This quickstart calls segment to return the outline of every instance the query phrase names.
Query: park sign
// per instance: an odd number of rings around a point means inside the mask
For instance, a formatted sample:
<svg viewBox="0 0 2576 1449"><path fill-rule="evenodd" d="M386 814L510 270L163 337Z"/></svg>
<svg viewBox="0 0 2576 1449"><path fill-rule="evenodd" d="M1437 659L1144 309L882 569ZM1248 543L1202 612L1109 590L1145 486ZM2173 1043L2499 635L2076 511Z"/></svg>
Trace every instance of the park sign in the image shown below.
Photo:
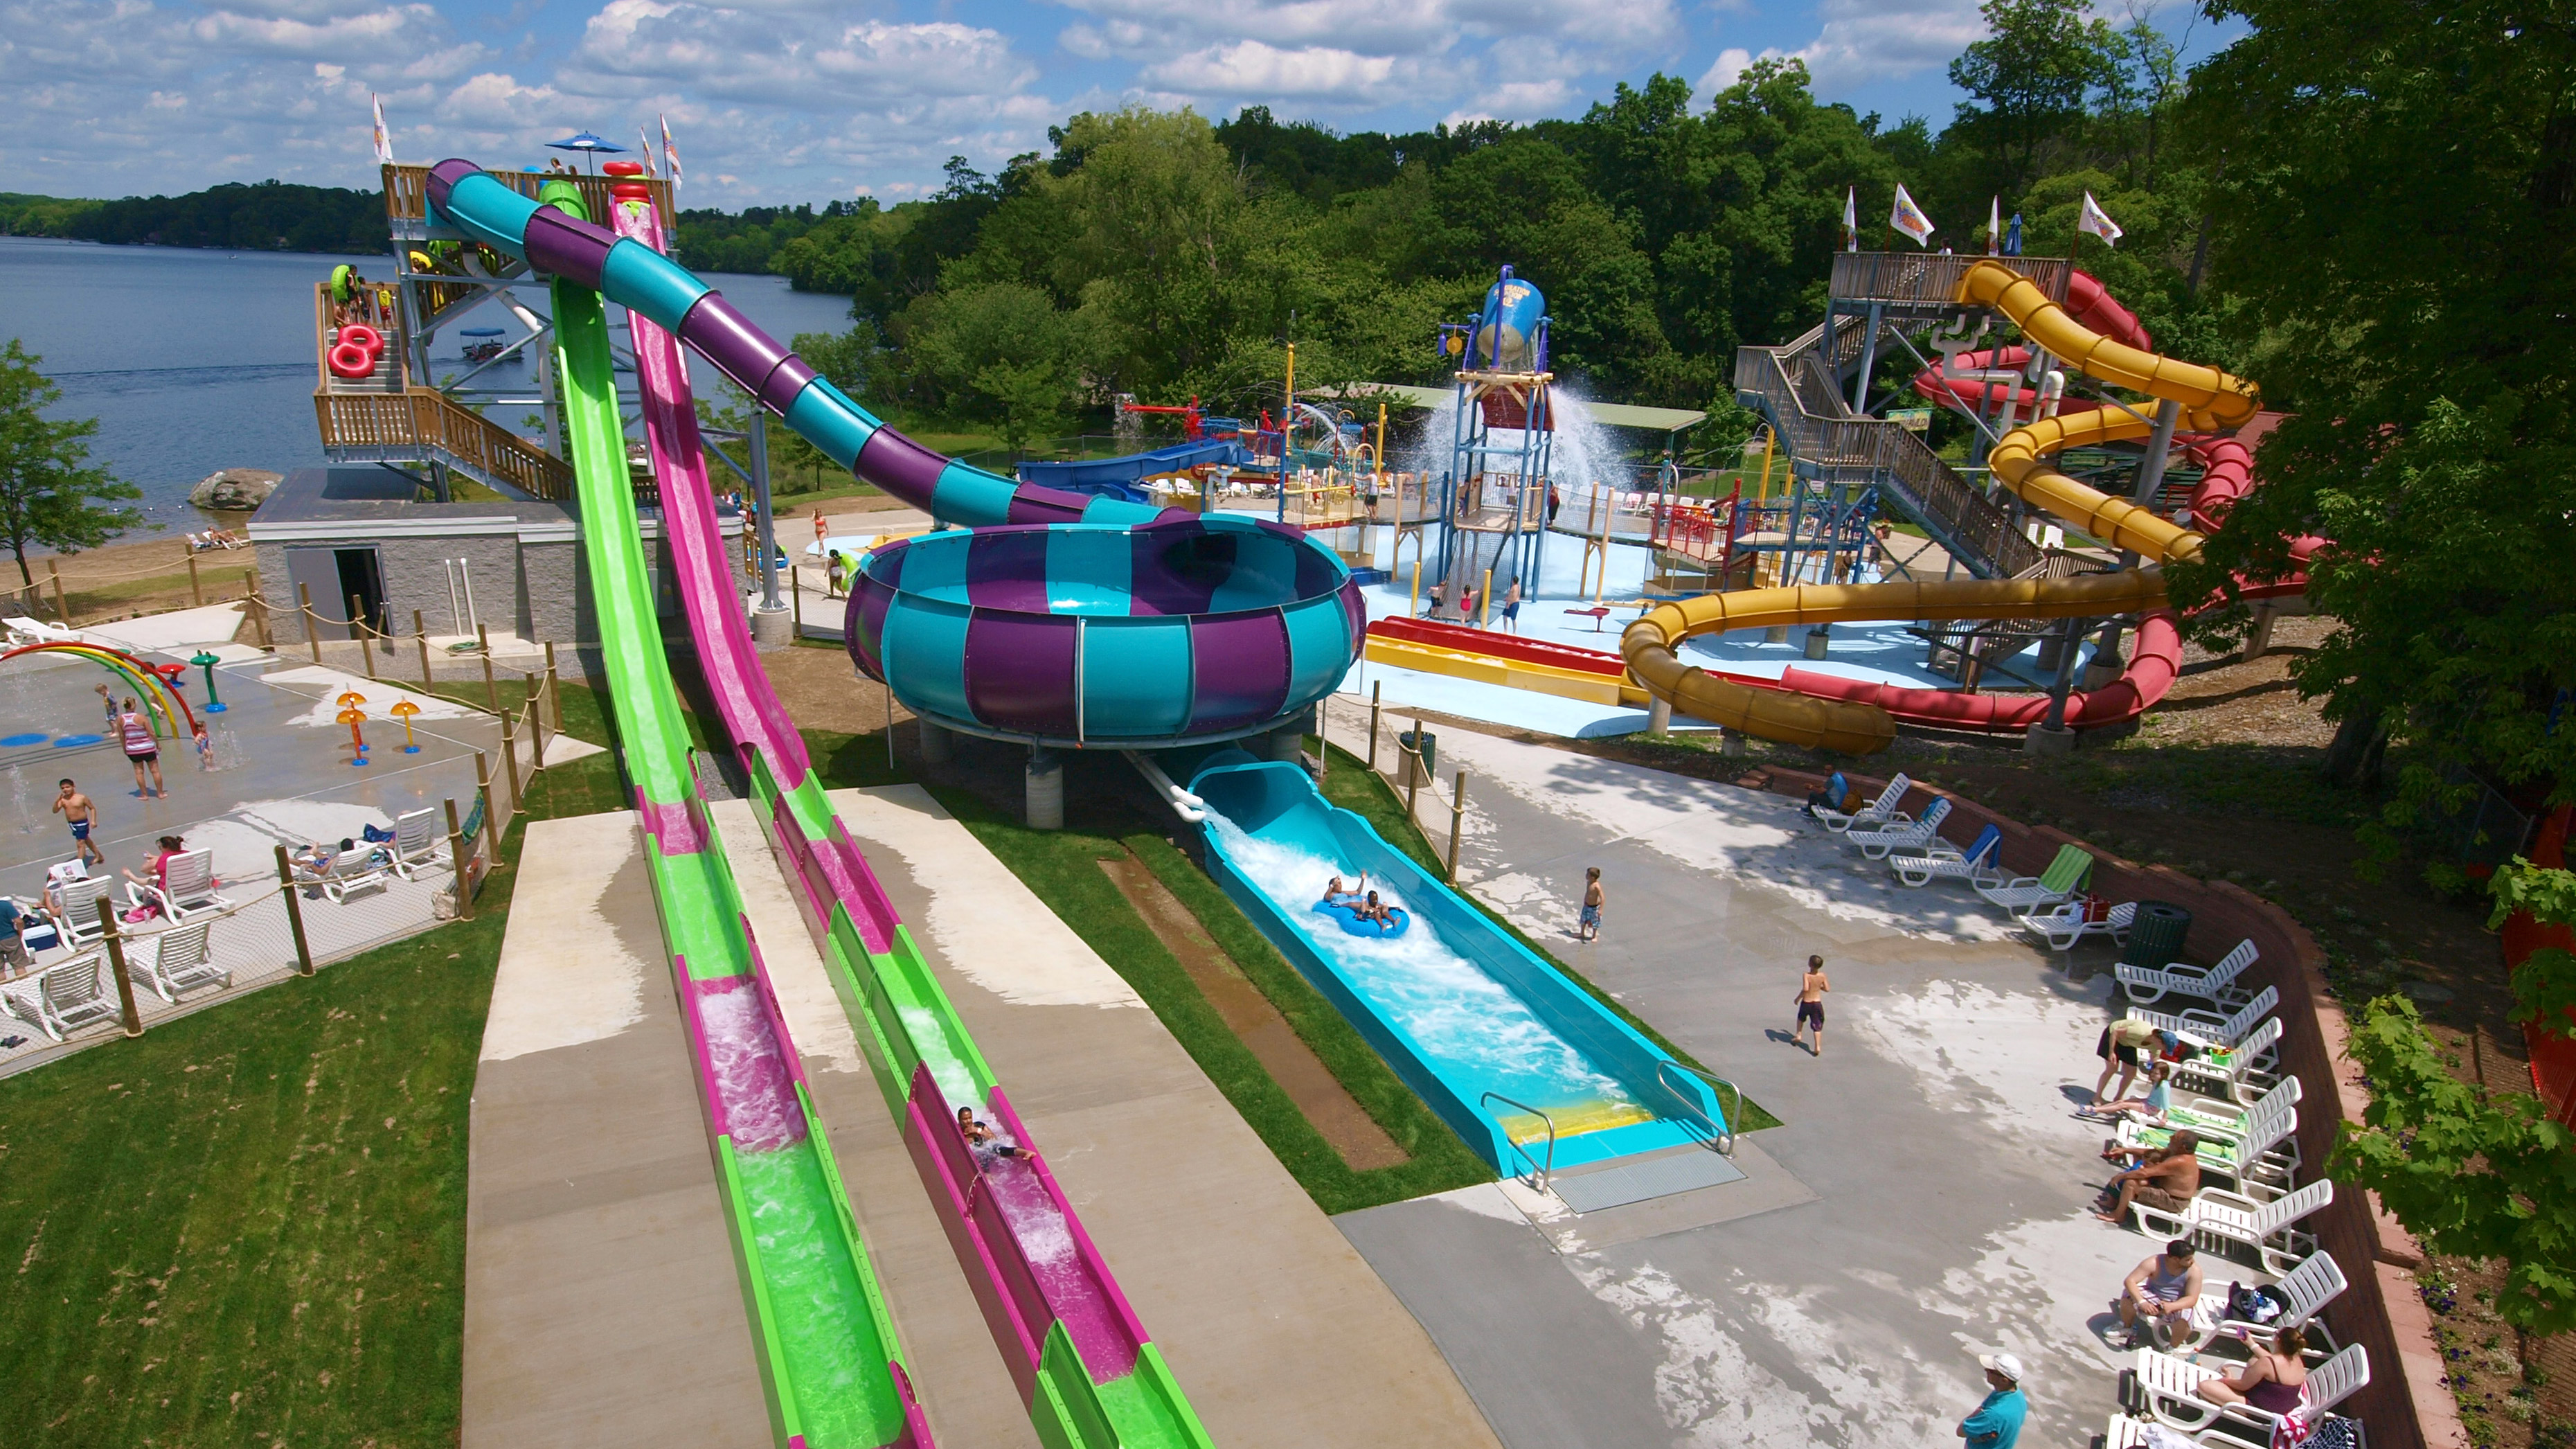
<svg viewBox="0 0 2576 1449"><path fill-rule="evenodd" d="M1934 410L1929 407L1894 409L1887 411L1886 419L1909 431L1920 433L1928 431Z"/></svg>

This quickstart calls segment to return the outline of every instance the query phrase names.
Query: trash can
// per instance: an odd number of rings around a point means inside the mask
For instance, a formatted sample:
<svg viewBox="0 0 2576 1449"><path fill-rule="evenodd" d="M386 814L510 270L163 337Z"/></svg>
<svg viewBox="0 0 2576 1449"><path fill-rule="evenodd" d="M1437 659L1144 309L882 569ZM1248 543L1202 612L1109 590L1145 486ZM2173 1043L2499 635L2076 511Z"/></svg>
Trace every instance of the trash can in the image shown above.
<svg viewBox="0 0 2576 1449"><path fill-rule="evenodd" d="M1420 753L1420 764L1423 774L1418 782L1408 773L1400 778L1400 784L1409 785L1417 783L1428 784L1437 777L1436 733L1421 730L1399 732L1399 743L1408 751L1418 749ZM1406 761L1408 772L1413 768L1413 755L1407 754Z"/></svg>
<svg viewBox="0 0 2576 1449"><path fill-rule="evenodd" d="M2161 901L2139 901L2122 958L2122 963L2151 968L2161 968L2181 959L2193 916L2187 909Z"/></svg>

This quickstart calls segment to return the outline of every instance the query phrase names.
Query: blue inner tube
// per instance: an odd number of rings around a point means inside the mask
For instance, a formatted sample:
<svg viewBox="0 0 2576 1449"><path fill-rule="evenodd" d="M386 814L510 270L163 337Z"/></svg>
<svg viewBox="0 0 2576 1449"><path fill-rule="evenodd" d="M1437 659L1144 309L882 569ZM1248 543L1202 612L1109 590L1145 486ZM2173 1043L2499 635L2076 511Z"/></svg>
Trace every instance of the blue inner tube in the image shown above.
<svg viewBox="0 0 2576 1449"><path fill-rule="evenodd" d="M1337 903L1318 903L1313 909L1336 920L1344 932L1360 936L1392 939L1402 936L1410 925L1410 914L1401 907L1389 907L1390 920L1383 922L1362 919L1352 905Z"/></svg>

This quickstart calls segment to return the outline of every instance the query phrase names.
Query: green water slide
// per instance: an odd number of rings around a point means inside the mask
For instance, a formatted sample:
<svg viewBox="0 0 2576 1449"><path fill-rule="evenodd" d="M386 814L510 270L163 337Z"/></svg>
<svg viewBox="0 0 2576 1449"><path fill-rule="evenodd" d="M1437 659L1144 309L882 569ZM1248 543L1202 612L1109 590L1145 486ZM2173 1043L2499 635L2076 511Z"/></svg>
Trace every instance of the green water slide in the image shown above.
<svg viewBox="0 0 2576 1449"><path fill-rule="evenodd" d="M693 756L655 611L629 476L603 304L596 291L558 279L552 283L557 355L585 554L599 624L619 751L635 795L654 894L693 1056L776 1442L791 1449L868 1449L931 1444L818 1117L715 831L696 790ZM547 201L580 216L579 197L566 187Z"/></svg>

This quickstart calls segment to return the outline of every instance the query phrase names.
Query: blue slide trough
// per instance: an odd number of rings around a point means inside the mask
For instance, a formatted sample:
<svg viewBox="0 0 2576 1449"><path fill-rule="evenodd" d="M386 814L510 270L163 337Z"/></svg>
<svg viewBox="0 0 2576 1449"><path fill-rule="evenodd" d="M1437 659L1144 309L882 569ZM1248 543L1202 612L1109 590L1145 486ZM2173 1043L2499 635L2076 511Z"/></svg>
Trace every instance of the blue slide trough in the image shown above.
<svg viewBox="0 0 2576 1449"><path fill-rule="evenodd" d="M1364 818L1325 802L1300 767L1223 750L1201 765L1188 787L1211 811L1203 826L1209 872L1307 978L1458 1135L1502 1174L1522 1175L1695 1143L1712 1145L1730 1131L1712 1090L1551 965L1383 839ZM1314 908L1330 875L1363 872L1371 889L1413 913L1411 929L1393 941L1353 936Z"/></svg>

